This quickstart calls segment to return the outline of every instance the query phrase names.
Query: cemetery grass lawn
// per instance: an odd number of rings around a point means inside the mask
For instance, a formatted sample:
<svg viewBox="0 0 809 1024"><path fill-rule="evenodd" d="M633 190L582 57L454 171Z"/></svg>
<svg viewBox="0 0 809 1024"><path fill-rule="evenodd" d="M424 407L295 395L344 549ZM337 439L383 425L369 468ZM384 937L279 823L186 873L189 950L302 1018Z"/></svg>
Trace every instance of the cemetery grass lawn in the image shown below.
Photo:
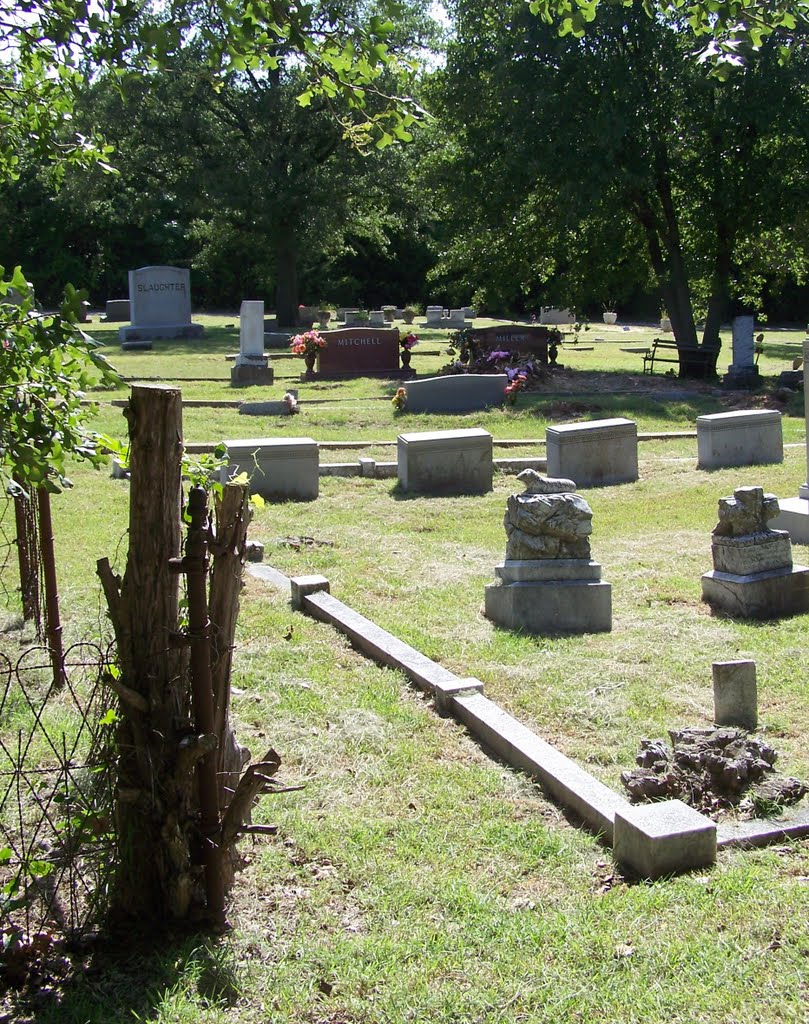
<svg viewBox="0 0 809 1024"><path fill-rule="evenodd" d="M803 1024L807 1015L809 843L785 843L759 851L722 853L715 868L651 884L623 877L598 839L575 828L529 779L494 761L452 720L443 718L400 674L370 664L330 627L293 612L278 593L248 576L238 625L233 704L239 737L257 757L272 744L283 757L282 777L305 790L262 799L253 821L278 825L278 836L243 842L247 863L237 882L230 917L235 929L219 940L194 936L97 952L95 972L66 991L59 1002L10 1007L11 1019L66 1024L134 1019L164 1024L277 1024L522 1024L527 1021L668 1024ZM807 471L804 448L787 448L783 465L704 472L695 469L696 438L642 443L638 483L583 491L594 512L593 554L613 588L613 632L582 637L533 638L494 628L480 613L484 587L504 553L503 510L515 477L496 474L493 493L479 497L415 498L400 494L392 480L322 478L318 502L267 504L256 512L250 536L265 543L265 561L290 575L323 573L336 596L456 673L483 679L487 694L612 787L631 764L642 737L711 721L711 661L751 657L758 665L760 722L786 773L809 778L805 668L807 616L755 625L712 616L700 600L700 574L710 567L710 538L719 497L744 484L760 484L780 496L794 496ZM96 636L107 627L93 566L105 554L121 572L126 548L128 482L77 466L73 491L53 499L62 610L69 640ZM312 406L292 420L255 421L224 410L184 410L188 440L275 433L393 440L401 429L494 424L499 438L544 438L543 399L474 419L393 417L387 404L358 395L344 409ZM595 404L659 430L693 429L693 410L709 396L657 403L646 396L605 394ZM22 652L13 594L9 594L0 650ZM804 439L798 405L785 422L786 439ZM107 406L97 419L103 425L121 413ZM809 550L796 545L795 561L807 563ZM350 451L327 456L341 462L357 457Z"/></svg>

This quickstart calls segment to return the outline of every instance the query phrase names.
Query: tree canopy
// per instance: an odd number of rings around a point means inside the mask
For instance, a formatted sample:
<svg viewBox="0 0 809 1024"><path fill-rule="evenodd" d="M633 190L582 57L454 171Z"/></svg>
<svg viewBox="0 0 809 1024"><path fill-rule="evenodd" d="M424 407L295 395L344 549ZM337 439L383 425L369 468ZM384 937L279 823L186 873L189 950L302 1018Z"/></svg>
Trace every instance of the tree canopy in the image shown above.
<svg viewBox="0 0 809 1024"><path fill-rule="evenodd" d="M771 36L778 36L780 58L787 59L796 45L801 44L809 22L809 2L805 0L528 0L530 10L549 24L555 24L563 35L583 36L586 30L605 9L639 7L649 19L676 22L681 30L689 33L695 46L692 54L714 66L714 74L725 79L733 67L741 65L748 53L758 50Z"/></svg>

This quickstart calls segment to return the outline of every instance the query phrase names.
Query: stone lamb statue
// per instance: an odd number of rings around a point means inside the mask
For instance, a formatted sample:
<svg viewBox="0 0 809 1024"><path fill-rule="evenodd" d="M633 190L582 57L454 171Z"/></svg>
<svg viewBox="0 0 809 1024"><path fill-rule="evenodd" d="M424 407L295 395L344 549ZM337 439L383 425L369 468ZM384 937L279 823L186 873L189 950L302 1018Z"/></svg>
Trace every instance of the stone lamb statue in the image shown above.
<svg viewBox="0 0 809 1024"><path fill-rule="evenodd" d="M506 560L558 559L590 559L590 536L592 532L592 512L586 501L575 492L575 483L570 480L544 477L532 469L526 469L517 476L527 489L521 494L511 495L508 500L504 521L507 538Z"/></svg>

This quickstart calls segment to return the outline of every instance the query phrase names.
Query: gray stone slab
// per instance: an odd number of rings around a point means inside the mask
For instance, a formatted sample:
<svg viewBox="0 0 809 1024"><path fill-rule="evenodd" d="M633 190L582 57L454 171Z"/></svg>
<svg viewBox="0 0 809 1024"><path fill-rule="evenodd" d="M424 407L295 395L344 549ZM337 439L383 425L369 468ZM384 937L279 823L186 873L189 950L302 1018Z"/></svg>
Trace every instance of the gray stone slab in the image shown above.
<svg viewBox="0 0 809 1024"><path fill-rule="evenodd" d="M462 430L400 434L397 440L398 458L398 477L400 485L406 491L431 494L484 493L492 490L493 473L492 438L487 431L477 428Z"/></svg>
<svg viewBox="0 0 809 1024"><path fill-rule="evenodd" d="M791 616L809 611L809 568L796 564L790 568L742 576L712 570L702 575L702 600L711 605L713 609L735 617L762 620Z"/></svg>
<svg viewBox="0 0 809 1024"><path fill-rule="evenodd" d="M679 800L670 800L657 803L628 806L617 811L615 816L613 852L616 859L644 878L652 879L715 864L717 847L717 830L714 822Z"/></svg>
<svg viewBox="0 0 809 1024"><path fill-rule="evenodd" d="M630 807L627 800L603 784L483 695L460 695L452 699L453 713L475 735L506 762L524 771L536 779L551 797L572 810L597 834L603 835L608 844L612 842L614 819L617 811Z"/></svg>
<svg viewBox="0 0 809 1024"><path fill-rule="evenodd" d="M319 475L333 477L357 477L362 475L361 464L357 461L346 463L321 463L319 466Z"/></svg>
<svg viewBox="0 0 809 1024"><path fill-rule="evenodd" d="M408 381L403 385L407 394L407 412L465 412L482 410L503 405L508 378L506 374L454 374Z"/></svg>
<svg viewBox="0 0 809 1024"><path fill-rule="evenodd" d="M278 589L287 594L291 593L291 580L283 573L269 565L257 564L250 564L245 567L247 572L252 576Z"/></svg>
<svg viewBox="0 0 809 1024"><path fill-rule="evenodd" d="M289 332L265 331L263 338L264 349L274 349L278 350L289 349L290 340L292 336Z"/></svg>
<svg viewBox="0 0 809 1024"><path fill-rule="evenodd" d="M719 849L760 847L787 839L797 839L809 836L809 808L804 808L778 819L759 819L730 823L723 823L718 826L717 843Z"/></svg>
<svg viewBox="0 0 809 1024"><path fill-rule="evenodd" d="M272 401L250 402L242 402L239 406L239 415L260 416L283 416L290 415L290 410L288 404L280 400L274 400Z"/></svg>
<svg viewBox="0 0 809 1024"><path fill-rule="evenodd" d="M508 560L495 566L495 575L505 583L574 580L588 580L599 581L601 577L601 564L587 559L558 559L516 559Z"/></svg>
<svg viewBox="0 0 809 1024"><path fill-rule="evenodd" d="M803 497L795 497L797 498L779 499L779 513L770 523L772 528L788 531L792 543L809 544L809 500Z"/></svg>
<svg viewBox="0 0 809 1024"><path fill-rule="evenodd" d="M712 539L712 550L713 566L716 571L744 576L779 569L790 569L793 563L790 537L786 531L769 531L737 537L729 537L714 535Z"/></svg>
<svg viewBox="0 0 809 1024"><path fill-rule="evenodd" d="M781 463L783 459L783 447L781 414L778 410L755 409L697 416L698 468L711 469L744 465Z"/></svg>
<svg viewBox="0 0 809 1024"><path fill-rule="evenodd" d="M505 628L540 635L553 635L559 633L590 633L611 631L612 625L611 587L609 583L590 580L560 580L543 582L494 583L484 586L484 612L487 618Z"/></svg>
<svg viewBox="0 0 809 1024"><path fill-rule="evenodd" d="M547 427L546 442L548 475L552 477L567 477L573 479L579 487L611 485L636 481L638 477L637 425L624 417Z"/></svg>
<svg viewBox="0 0 809 1024"><path fill-rule="evenodd" d="M231 386L266 386L272 384L274 380L274 370L268 363L267 358L257 359L251 359L242 356L240 361L239 357L231 369Z"/></svg>
<svg viewBox="0 0 809 1024"><path fill-rule="evenodd" d="M712 663L712 671L714 706L714 721L717 726L734 726L753 732L757 726L757 696L756 663L750 660L734 660Z"/></svg>
<svg viewBox="0 0 809 1024"><path fill-rule="evenodd" d="M527 457L523 458L496 458L493 460L495 470L505 474L518 474L523 470L529 468L537 470L539 472L545 472L547 465L547 460L543 457Z"/></svg>
<svg viewBox="0 0 809 1024"><path fill-rule="evenodd" d="M227 464L222 471L223 482L236 474L244 472L248 474L251 491L267 499L312 500L317 498L319 492L318 451L317 444L311 437L288 438L265 438L226 440Z"/></svg>
<svg viewBox="0 0 809 1024"><path fill-rule="evenodd" d="M321 575L309 575L290 578L290 589L291 605L293 609L299 611L303 609L304 598L314 593L329 592L330 586L328 579Z"/></svg>
<svg viewBox="0 0 809 1024"><path fill-rule="evenodd" d="M304 598L304 607L307 613L316 618L334 625L349 638L356 648L382 664L402 670L410 680L423 690L431 694L439 687L456 683L459 677L450 672L327 593L315 593Z"/></svg>
<svg viewBox="0 0 809 1024"><path fill-rule="evenodd" d="M184 325L135 325L119 328L118 332L119 340L125 342L153 340L191 339L205 336L203 325L189 323Z"/></svg>
<svg viewBox="0 0 809 1024"><path fill-rule="evenodd" d="M106 322L128 322L130 319L130 306L129 299L116 299L112 300L108 300L106 304L106 310L104 318Z"/></svg>

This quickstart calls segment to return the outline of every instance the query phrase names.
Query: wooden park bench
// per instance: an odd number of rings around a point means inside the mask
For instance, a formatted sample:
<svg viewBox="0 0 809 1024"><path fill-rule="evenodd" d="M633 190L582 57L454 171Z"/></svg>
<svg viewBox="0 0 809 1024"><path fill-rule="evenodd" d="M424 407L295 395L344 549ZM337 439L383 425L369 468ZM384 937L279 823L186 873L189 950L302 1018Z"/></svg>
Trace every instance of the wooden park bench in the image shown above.
<svg viewBox="0 0 809 1024"><path fill-rule="evenodd" d="M680 360L678 347L675 341L668 341L658 338L653 340L651 347L644 352L643 357L643 372L650 374L654 372L654 366L655 362L662 362L679 364Z"/></svg>
<svg viewBox="0 0 809 1024"><path fill-rule="evenodd" d="M711 373L712 358L715 362L716 355L699 346L678 346L675 340L653 339L652 346L643 353L643 372L653 373L655 363L669 363L688 366L687 375L694 377L703 377Z"/></svg>

